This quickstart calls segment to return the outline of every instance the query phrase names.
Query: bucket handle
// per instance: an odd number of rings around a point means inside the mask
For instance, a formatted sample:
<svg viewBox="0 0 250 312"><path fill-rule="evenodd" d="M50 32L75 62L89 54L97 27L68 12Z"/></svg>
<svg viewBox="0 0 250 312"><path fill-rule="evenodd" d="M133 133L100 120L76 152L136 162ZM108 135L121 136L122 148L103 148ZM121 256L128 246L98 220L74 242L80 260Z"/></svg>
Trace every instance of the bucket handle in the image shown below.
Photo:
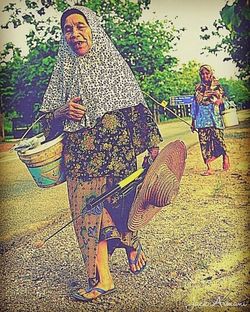
<svg viewBox="0 0 250 312"><path fill-rule="evenodd" d="M44 114L42 115L34 121L31 125L25 132L21 138L20 138L18 142L21 142L25 137L28 133L38 121L39 121L47 114ZM10 152L14 151L14 149L16 145L12 146L9 150Z"/></svg>
<svg viewBox="0 0 250 312"><path fill-rule="evenodd" d="M32 124L26 131L20 139L19 141L22 141L28 133L38 121L39 121L47 114L44 114L42 115L32 123Z"/></svg>

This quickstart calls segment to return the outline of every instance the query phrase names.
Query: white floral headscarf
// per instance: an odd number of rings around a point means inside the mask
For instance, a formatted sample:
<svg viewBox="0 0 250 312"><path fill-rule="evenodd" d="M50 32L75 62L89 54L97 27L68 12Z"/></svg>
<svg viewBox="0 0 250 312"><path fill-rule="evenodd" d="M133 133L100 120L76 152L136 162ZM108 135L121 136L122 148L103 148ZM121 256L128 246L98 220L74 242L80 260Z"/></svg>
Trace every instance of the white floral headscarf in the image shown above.
<svg viewBox="0 0 250 312"><path fill-rule="evenodd" d="M76 9L82 12L86 17L92 32L92 46L89 52L83 56L79 56L74 53L65 41L63 34L60 42L56 65L53 72L40 109L41 112L50 112L66 104L68 100L74 97L80 96L83 104L87 107L86 117L79 122L67 119L65 120L64 127L65 131L73 132L85 127L93 127L97 119L107 112L128 107L135 106L141 103L146 105L144 98L132 72L127 63L119 53L106 34L101 26L98 18L94 12L87 8L83 7L73 7L66 10Z"/></svg>

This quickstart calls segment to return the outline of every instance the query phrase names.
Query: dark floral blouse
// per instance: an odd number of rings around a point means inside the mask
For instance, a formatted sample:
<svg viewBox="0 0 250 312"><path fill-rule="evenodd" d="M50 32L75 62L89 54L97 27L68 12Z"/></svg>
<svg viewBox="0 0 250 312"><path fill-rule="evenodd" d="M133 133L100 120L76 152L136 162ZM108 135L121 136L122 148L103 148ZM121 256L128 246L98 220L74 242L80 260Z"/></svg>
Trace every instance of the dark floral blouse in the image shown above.
<svg viewBox="0 0 250 312"><path fill-rule="evenodd" d="M71 178L79 178L84 181L88 181L95 177L106 176L117 178L124 178L136 170L136 156L153 146L157 145L162 139L158 128L148 108L141 104L136 106L106 113L102 118L98 119L94 128L85 128L75 132L65 132L64 145L64 156L66 171L66 175ZM44 133L47 138L51 137L51 134L60 128L60 120L55 120L52 113L48 113L43 122Z"/></svg>

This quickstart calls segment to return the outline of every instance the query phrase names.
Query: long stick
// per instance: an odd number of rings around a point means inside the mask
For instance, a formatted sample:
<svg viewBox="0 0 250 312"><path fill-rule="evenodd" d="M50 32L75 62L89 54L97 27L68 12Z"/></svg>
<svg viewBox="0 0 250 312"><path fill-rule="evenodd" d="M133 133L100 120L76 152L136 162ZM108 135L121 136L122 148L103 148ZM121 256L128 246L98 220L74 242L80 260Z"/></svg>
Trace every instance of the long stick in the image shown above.
<svg viewBox="0 0 250 312"><path fill-rule="evenodd" d="M173 111L167 107L165 106L161 103L156 100L150 95L144 92L143 93L151 99L160 106L164 108L164 109L169 111L170 112L183 122L187 124L187 125L191 127L192 125L185 120L179 116Z"/></svg>
<svg viewBox="0 0 250 312"><path fill-rule="evenodd" d="M117 184L114 188L110 190L105 192L99 196L95 198L92 202L87 204L88 205L84 206L90 209L99 204L112 195L121 190L130 184L134 181L141 176L145 169L141 168L140 168L129 176L124 179ZM38 241L34 244L36 248L40 248L49 240L57 234L80 217L83 215L81 213L73 218L55 232L43 240Z"/></svg>

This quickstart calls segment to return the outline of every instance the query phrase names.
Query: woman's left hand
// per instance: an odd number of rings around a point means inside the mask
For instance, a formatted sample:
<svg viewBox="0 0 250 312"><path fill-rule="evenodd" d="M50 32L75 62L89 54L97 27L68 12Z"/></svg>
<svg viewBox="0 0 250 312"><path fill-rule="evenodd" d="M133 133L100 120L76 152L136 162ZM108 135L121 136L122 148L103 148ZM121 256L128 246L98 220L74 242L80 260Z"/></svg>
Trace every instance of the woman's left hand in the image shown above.
<svg viewBox="0 0 250 312"><path fill-rule="evenodd" d="M79 121L85 116L86 112L86 108L85 106L81 104L81 98L79 97L74 97L67 103L68 105L67 117L70 119L77 121Z"/></svg>
<svg viewBox="0 0 250 312"><path fill-rule="evenodd" d="M223 104L223 101L220 99L216 99L214 102L215 105L219 105Z"/></svg>
<svg viewBox="0 0 250 312"><path fill-rule="evenodd" d="M142 166L144 169L148 169L157 156L158 156L159 152L159 147L152 147L148 149L148 156L145 156L143 161Z"/></svg>
<svg viewBox="0 0 250 312"><path fill-rule="evenodd" d="M155 160L156 156L157 157L159 153L159 147L152 147L148 150L149 152L149 154L152 160Z"/></svg>

